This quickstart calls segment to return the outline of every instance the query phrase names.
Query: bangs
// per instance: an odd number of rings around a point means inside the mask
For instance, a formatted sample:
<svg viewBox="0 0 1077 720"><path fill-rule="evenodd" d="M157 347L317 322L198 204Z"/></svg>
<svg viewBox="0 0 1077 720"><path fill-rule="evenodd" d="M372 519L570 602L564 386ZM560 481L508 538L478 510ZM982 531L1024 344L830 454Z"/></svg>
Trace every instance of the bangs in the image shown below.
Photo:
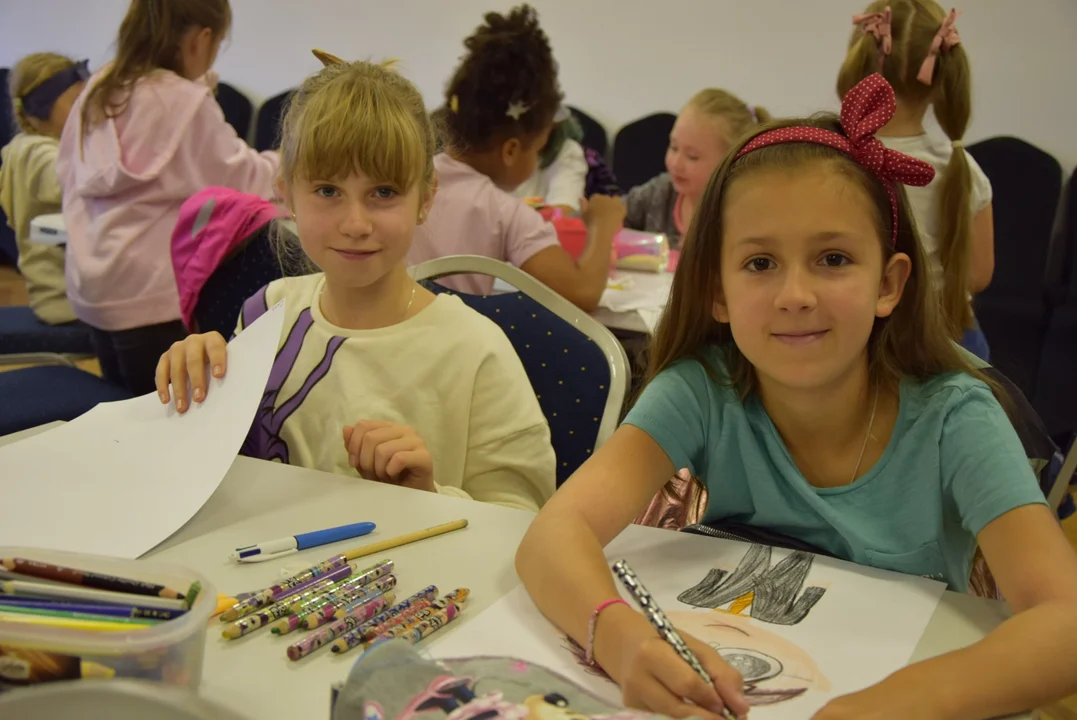
<svg viewBox="0 0 1077 720"><path fill-rule="evenodd" d="M422 178L427 162L424 138L408 108L383 87L344 76L338 76L307 98L296 118L295 153L291 166L295 177L311 181L335 181L359 171L374 182L391 185L399 192L406 193Z"/></svg>

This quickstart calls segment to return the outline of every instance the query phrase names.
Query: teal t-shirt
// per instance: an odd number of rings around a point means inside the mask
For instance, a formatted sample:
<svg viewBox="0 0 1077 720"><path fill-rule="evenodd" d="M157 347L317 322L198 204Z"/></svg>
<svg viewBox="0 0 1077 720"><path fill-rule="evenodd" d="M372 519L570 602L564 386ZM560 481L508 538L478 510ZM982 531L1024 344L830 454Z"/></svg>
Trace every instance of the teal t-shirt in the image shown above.
<svg viewBox="0 0 1077 720"><path fill-rule="evenodd" d="M862 564L943 580L954 590L966 591L978 533L994 519L1018 506L1046 502L1026 458L1020 439L987 385L964 373L946 374L924 383L901 381L899 414L889 443L876 465L850 485L833 488L815 488L801 475L771 419L755 394L742 402L734 389L714 383L697 360L683 360L660 374L647 387L624 421L645 431L664 449L676 469L687 468L707 485L709 499L704 522L728 520L776 531L812 544L842 558Z"/></svg>

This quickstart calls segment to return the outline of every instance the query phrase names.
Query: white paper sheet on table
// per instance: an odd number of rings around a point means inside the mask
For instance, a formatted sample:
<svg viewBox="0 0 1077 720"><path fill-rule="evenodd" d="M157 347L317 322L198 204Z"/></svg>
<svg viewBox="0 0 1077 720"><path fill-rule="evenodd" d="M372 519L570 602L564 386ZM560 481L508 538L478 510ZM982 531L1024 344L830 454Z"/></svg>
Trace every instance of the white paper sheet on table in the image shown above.
<svg viewBox="0 0 1077 720"><path fill-rule="evenodd" d="M606 552L610 562L624 558L675 624L696 635L716 633L704 639L732 651L732 646L748 648L754 658L780 658L781 674L757 684L762 690L805 690L802 694L775 704L754 706L750 716L757 719L809 718L831 698L872 685L907 663L944 590L942 583L814 556L804 587L819 587L825 591L801 622L791 625L765 623L750 617L756 610L751 606L736 617L720 610L696 608L679 601L677 595L701 582L715 568L733 572L750 546L743 543L634 527L613 542ZM564 639L540 613L521 586L494 604L458 632L431 647L431 653L440 658L500 655L519 658L550 668L614 703L620 703L620 691L612 683L585 670L566 647ZM790 554L785 550L773 550L772 566ZM726 625L722 630L699 630L706 625ZM718 607L729 611L729 603Z"/></svg>
<svg viewBox="0 0 1077 720"><path fill-rule="evenodd" d="M227 377L211 381L205 402L179 416L172 404L164 407L154 393L122 402L102 404L70 423L0 449L0 545L36 547L135 558L152 549L191 519L221 483L243 443L267 383L285 319L283 301L270 309L228 345Z"/></svg>
<svg viewBox="0 0 1077 720"><path fill-rule="evenodd" d="M598 304L614 312L628 312L641 309L653 309L660 312L667 304L673 277L671 273L621 272L611 279Z"/></svg>

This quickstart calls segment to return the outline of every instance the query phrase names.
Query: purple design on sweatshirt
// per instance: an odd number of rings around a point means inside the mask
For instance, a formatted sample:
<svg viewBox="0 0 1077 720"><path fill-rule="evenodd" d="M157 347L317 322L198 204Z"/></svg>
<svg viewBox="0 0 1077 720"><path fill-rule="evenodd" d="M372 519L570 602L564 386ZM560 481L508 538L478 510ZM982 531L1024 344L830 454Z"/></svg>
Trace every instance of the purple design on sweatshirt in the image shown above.
<svg viewBox="0 0 1077 720"><path fill-rule="evenodd" d="M327 344L323 357L306 378L297 392L289 398L279 403L281 389L293 370L306 337L313 324L310 308L305 308L290 329L275 358L267 384L251 427L241 449L240 454L265 460L277 460L286 464L290 463L290 450L281 435L284 423L306 400L314 386L327 375L335 355L346 339L339 336L333 336ZM243 310L244 328L248 324L248 316L258 317L264 312L265 294L264 289L247 301ZM262 312L257 311L258 297L261 296Z"/></svg>

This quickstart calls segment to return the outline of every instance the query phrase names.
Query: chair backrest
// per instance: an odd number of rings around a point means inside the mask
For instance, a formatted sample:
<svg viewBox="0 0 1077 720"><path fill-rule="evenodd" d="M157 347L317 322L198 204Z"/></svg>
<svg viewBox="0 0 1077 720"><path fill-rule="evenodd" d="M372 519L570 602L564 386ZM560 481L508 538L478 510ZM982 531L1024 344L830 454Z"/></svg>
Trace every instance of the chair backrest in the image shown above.
<svg viewBox="0 0 1077 720"><path fill-rule="evenodd" d="M616 429L629 377L628 359L620 343L605 327L549 288L521 270L492 258L466 255L444 257L422 263L410 269L413 276L436 292L449 292L445 287L427 281L459 273L491 275L516 288L518 292L481 296L454 292L465 304L491 319L501 327L519 355L550 426L552 443L557 457L557 486L561 485Z"/></svg>
<svg viewBox="0 0 1077 720"><path fill-rule="evenodd" d="M993 194L993 210L995 234L995 270L991 285L980 294L986 298L1017 299L1030 302L1042 302L1052 230L1060 199L1062 182L1062 168L1055 158L1025 141L1012 137L995 137L970 145L968 150L980 165L991 182Z"/></svg>
<svg viewBox="0 0 1077 720"><path fill-rule="evenodd" d="M194 319L198 333L217 331L227 338L233 334L243 303L265 285L285 275L273 249L270 239L272 223L267 223L237 247L221 263L204 284L198 298L194 313Z"/></svg>
<svg viewBox="0 0 1077 720"><path fill-rule="evenodd" d="M226 120L235 130L238 136L249 143L250 140L250 132L254 109L250 99L240 91L224 82L218 82L216 98L224 114Z"/></svg>
<svg viewBox="0 0 1077 720"><path fill-rule="evenodd" d="M584 134L581 143L584 147L595 150L600 156L605 157L608 151L609 145L608 132L603 125L583 111L570 105L569 109L580 124Z"/></svg>
<svg viewBox="0 0 1077 720"><path fill-rule="evenodd" d="M624 126L616 134L613 147L613 171L621 187L627 190L644 183L665 171L665 156L669 141L669 136L676 119L675 115L663 112L646 116Z"/></svg>
<svg viewBox="0 0 1077 720"><path fill-rule="evenodd" d="M283 112L295 89L284 92L265 100L258 110L254 148L260 151L275 149L279 146L280 138L280 125L283 118Z"/></svg>

